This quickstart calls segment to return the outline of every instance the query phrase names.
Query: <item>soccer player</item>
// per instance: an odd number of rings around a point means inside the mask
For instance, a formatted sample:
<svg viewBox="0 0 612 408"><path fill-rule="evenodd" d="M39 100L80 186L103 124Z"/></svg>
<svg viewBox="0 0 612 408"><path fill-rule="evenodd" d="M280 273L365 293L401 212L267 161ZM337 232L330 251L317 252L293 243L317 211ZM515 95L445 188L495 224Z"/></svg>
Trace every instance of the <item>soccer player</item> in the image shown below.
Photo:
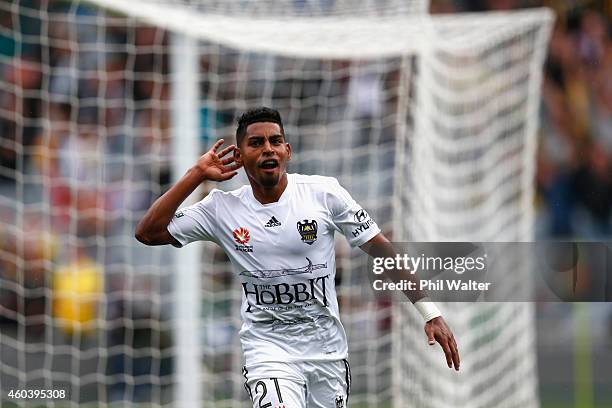
<svg viewBox="0 0 612 408"><path fill-rule="evenodd" d="M345 408L350 389L350 369L346 360L348 351L346 334L341 323L334 284L335 269L334 234L341 231L352 246L358 246L372 256L394 256L394 249L371 218L332 177L287 174L286 169L291 157L291 146L286 140L281 117L276 110L263 107L247 111L239 118L235 144L218 152L224 141L218 140L180 180L154 203L137 226L135 238L147 245L171 244L180 247L197 240L213 241L222 247L230 260L243 292L241 313L243 320L240 336L246 362L243 371L246 381L245 386L255 407L286 408L324 407L329 408ZM459 369L459 355L454 337L434 304L427 299L411 299L426 321L425 330L430 346L437 341L443 348L449 368ZM205 180L221 181L230 180L242 166L250 183L229 193L214 189L201 201L177 212L179 205Z"/></svg>

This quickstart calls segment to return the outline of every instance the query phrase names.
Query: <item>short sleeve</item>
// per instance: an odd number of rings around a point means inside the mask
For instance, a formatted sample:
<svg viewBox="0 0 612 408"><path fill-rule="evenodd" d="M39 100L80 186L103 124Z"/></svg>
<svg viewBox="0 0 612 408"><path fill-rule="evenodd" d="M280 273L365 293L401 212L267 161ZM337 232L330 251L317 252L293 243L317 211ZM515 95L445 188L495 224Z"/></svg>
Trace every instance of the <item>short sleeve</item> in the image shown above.
<svg viewBox="0 0 612 408"><path fill-rule="evenodd" d="M362 245L380 233L380 229L376 223L370 216L350 195L338 182L336 179L332 179L327 202L328 207L330 211L333 223L336 227L347 239L350 245L354 247Z"/></svg>
<svg viewBox="0 0 612 408"><path fill-rule="evenodd" d="M178 210L175 214L167 228L171 235L183 246L195 241L211 241L216 242L216 201L218 198L219 190L213 190L202 200L192 205Z"/></svg>

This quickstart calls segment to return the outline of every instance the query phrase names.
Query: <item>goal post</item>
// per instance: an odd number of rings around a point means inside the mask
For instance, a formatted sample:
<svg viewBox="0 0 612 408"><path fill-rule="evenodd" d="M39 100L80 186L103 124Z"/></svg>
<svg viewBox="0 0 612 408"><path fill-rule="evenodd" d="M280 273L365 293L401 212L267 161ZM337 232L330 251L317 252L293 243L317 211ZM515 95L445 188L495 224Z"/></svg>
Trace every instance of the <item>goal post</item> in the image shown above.
<svg viewBox="0 0 612 408"><path fill-rule="evenodd" d="M174 303L175 339L176 349L175 356L176 376L174 396L177 406L189 407L198 405L202 399L202 391L200 385L202 373L200 362L201 351L198 322L201 314L199 289L201 284L199 260L203 247L199 242L186 247L179 253L174 253ZM201 148L198 142L199 118L199 105L200 99L198 83L198 54L197 40L182 33L172 33L171 37L172 51L172 105L173 120L172 145L173 182L177 182L198 159ZM183 205L189 205L197 202L199 189L187 199Z"/></svg>
<svg viewBox="0 0 612 408"><path fill-rule="evenodd" d="M31 54L23 46L11 55L0 53L0 116L6 129L0 146L2 189L0 241L0 388L54 387L70 390L67 405L113 406L121 402L158 406L242 407L248 398L241 373L242 355L238 339L240 298L226 257L211 243L192 244L184 249L142 247L133 238L133 227L151 202L219 137L231 143L236 116L251 106L266 105L280 110L294 155L288 171L333 176L373 215L386 234L396 241L531 241L534 165L542 66L553 15L546 9L430 17L428 0L245 1L239 0L74 0L18 5L0 4L0 33L39 50ZM422 326L411 307L371 300L364 271L365 256L337 239L338 299L349 342L352 375L351 407L430 406L486 407L496 400L509 407L538 405L532 308L526 304L440 305L459 340L463 373L456 376L445 368L441 350L427 349ZM248 181L243 174L217 187L228 190ZM73 274L75 283L62 292L57 286ZM198 200L211 186L205 185L189 199ZM23 25L29 19L39 22L38 29ZM498 362L499 369L487 367L488 360ZM20 108L32 105L36 115ZM5 159L7 150L16 160Z"/></svg>

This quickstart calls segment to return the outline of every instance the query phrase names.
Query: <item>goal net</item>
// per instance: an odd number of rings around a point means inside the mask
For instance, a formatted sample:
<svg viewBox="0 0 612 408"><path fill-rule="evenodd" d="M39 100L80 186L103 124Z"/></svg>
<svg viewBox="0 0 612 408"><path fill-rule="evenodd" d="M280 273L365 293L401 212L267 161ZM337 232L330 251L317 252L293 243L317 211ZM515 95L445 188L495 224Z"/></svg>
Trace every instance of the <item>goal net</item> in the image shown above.
<svg viewBox="0 0 612 408"><path fill-rule="evenodd" d="M401 241L529 242L533 240L534 202L533 187L542 63L544 59L551 18L544 13L524 13L438 17L435 29L444 40L422 50L419 55L416 88L412 112L413 136L400 140L401 161L397 167L394 223ZM422 319L406 304L396 305L393 315L394 395L397 406L440 407L539 407L533 304L523 302L489 303L448 303L443 305L444 314L459 335L459 348L462 358L461 375L448 370L443 359L429 351L421 333ZM517 259L498 266L513 277L507 283L524 294L530 289L528 260Z"/></svg>
<svg viewBox="0 0 612 408"><path fill-rule="evenodd" d="M268 0L260 2L199 0L120 0L68 1L24 0L0 3L0 192L0 402L28 407L32 400L7 397L9 390L66 389L67 397L40 402L50 406L110 406L122 402L152 406L244 407L249 403L241 372L242 356L238 340L240 297L225 255L211 244L192 244L183 249L143 247L133 239L134 226L154 199L218 138L233 139L236 116L249 107L267 105L280 110L293 154L289 172L334 176L374 216L386 234L396 241L527 241L531 240L534 163L541 71L552 18L547 10L428 17L428 1ZM440 305L457 336L463 359L461 375L447 370L441 350L427 350L422 324L411 308L372 299L364 269L365 257L337 239L337 279L340 308L349 339L352 378L351 407L438 407L537 406L532 307L526 304ZM243 175L218 187L229 190L247 181ZM200 199L213 185L204 185L191 199Z"/></svg>

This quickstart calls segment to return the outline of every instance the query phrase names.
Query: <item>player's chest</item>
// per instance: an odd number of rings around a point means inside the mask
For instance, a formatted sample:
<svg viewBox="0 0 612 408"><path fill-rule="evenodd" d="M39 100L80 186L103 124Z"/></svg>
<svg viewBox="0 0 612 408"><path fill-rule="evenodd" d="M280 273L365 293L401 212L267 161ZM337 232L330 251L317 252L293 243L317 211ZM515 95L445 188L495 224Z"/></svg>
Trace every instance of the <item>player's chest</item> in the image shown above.
<svg viewBox="0 0 612 408"><path fill-rule="evenodd" d="M263 208L256 211L245 208L240 211L229 211L219 222L221 228L220 235L222 245L227 252L261 255L306 255L312 251L316 251L333 243L333 231L328 212L324 208L293 206L276 206L272 208Z"/></svg>

